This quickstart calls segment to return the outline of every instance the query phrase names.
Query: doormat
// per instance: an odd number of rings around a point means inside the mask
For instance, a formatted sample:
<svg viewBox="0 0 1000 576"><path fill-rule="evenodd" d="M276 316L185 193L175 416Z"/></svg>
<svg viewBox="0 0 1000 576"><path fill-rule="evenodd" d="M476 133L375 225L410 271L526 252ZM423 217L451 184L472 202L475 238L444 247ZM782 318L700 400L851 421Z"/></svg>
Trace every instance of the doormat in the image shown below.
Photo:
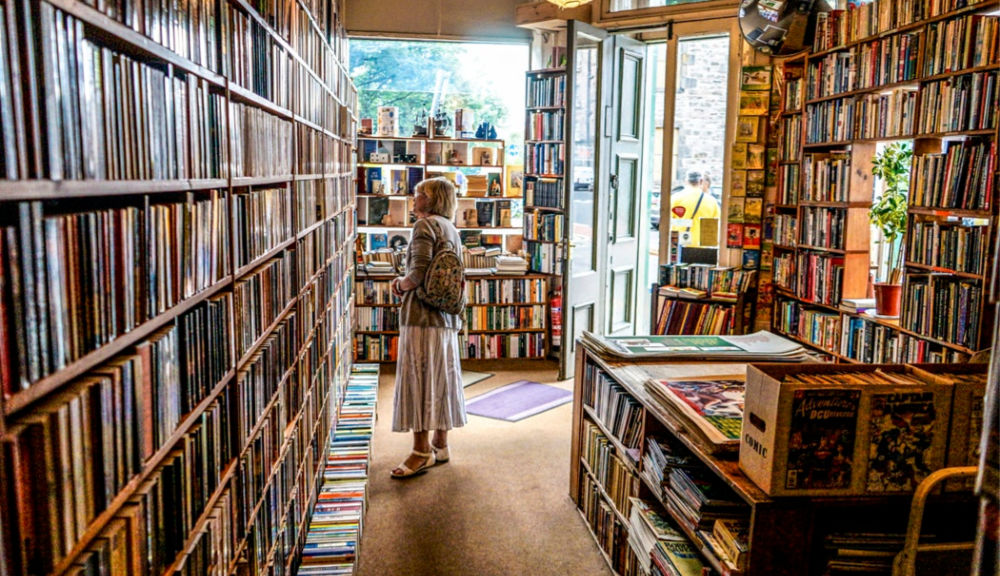
<svg viewBox="0 0 1000 576"><path fill-rule="evenodd" d="M569 402L572 400L572 392L560 388L531 381L521 380L475 397L466 401L466 409L467 413L490 418L514 422L530 417Z"/></svg>
<svg viewBox="0 0 1000 576"><path fill-rule="evenodd" d="M462 370L463 389L493 376L493 373L485 373L468 370Z"/></svg>

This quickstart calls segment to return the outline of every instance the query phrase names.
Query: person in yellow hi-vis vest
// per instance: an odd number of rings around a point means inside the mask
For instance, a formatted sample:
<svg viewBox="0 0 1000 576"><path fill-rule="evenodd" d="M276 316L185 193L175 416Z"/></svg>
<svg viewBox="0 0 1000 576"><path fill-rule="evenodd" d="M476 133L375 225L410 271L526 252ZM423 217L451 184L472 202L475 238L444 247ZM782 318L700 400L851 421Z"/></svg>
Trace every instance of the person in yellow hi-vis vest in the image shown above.
<svg viewBox="0 0 1000 576"><path fill-rule="evenodd" d="M689 238L687 242L681 241L682 245L697 247L701 246L701 218L720 218L720 208L718 203L712 195L703 186L703 175L698 172L689 172L684 189L671 194L671 232L682 233L689 232Z"/></svg>

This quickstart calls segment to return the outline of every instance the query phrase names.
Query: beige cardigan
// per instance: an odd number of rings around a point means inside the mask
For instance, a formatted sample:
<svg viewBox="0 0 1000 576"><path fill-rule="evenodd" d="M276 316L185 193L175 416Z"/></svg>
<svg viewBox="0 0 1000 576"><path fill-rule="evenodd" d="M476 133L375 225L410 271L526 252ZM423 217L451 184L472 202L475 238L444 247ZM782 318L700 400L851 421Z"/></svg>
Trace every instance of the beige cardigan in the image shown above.
<svg viewBox="0 0 1000 576"><path fill-rule="evenodd" d="M411 240L407 248L406 261L406 274L404 278L417 287L422 284L426 270L434 257L434 248L438 240L434 227L429 220L435 218L448 241L449 239L459 252L462 246L460 235L452 222L444 217L433 215L417 220L413 228ZM404 293L400 313L400 326L429 326L462 329L464 318L460 315L450 314L427 305L417 297L415 288Z"/></svg>

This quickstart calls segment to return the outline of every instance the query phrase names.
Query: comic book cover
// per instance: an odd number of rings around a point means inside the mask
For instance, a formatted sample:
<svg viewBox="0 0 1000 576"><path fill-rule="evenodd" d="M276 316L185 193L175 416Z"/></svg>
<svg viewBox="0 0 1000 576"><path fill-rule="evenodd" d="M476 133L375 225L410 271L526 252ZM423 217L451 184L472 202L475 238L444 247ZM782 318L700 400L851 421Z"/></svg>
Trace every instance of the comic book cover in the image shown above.
<svg viewBox="0 0 1000 576"><path fill-rule="evenodd" d="M911 492L926 476L940 465L935 443L936 428L947 425L948 415L938 415L935 403L935 393L930 391L877 394L872 395L869 422L868 465L866 479L866 490L874 492Z"/></svg>
<svg viewBox="0 0 1000 576"><path fill-rule="evenodd" d="M852 469L856 464L853 459L861 394L861 390L839 389L808 389L794 390L792 401L792 410L790 419L786 477L785 489L840 489L851 487Z"/></svg>

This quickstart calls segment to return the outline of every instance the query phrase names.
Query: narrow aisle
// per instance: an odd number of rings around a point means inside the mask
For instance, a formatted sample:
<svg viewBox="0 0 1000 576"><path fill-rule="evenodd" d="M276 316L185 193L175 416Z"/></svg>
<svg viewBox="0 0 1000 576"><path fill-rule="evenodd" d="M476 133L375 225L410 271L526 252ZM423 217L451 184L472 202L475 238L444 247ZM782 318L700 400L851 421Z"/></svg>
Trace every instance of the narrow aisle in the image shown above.
<svg viewBox="0 0 1000 576"><path fill-rule="evenodd" d="M572 403L566 404L514 423L470 415L468 424L450 434L451 461L432 468L424 475L404 480L392 480L388 472L408 454L412 435L391 432L394 366L383 366L369 487L369 504L360 551L358 576L405 575L607 575L611 573L568 494ZM572 390L572 381L557 383L554 363L507 361L467 363L466 368L496 375L465 389L467 399L519 380L531 380Z"/></svg>

